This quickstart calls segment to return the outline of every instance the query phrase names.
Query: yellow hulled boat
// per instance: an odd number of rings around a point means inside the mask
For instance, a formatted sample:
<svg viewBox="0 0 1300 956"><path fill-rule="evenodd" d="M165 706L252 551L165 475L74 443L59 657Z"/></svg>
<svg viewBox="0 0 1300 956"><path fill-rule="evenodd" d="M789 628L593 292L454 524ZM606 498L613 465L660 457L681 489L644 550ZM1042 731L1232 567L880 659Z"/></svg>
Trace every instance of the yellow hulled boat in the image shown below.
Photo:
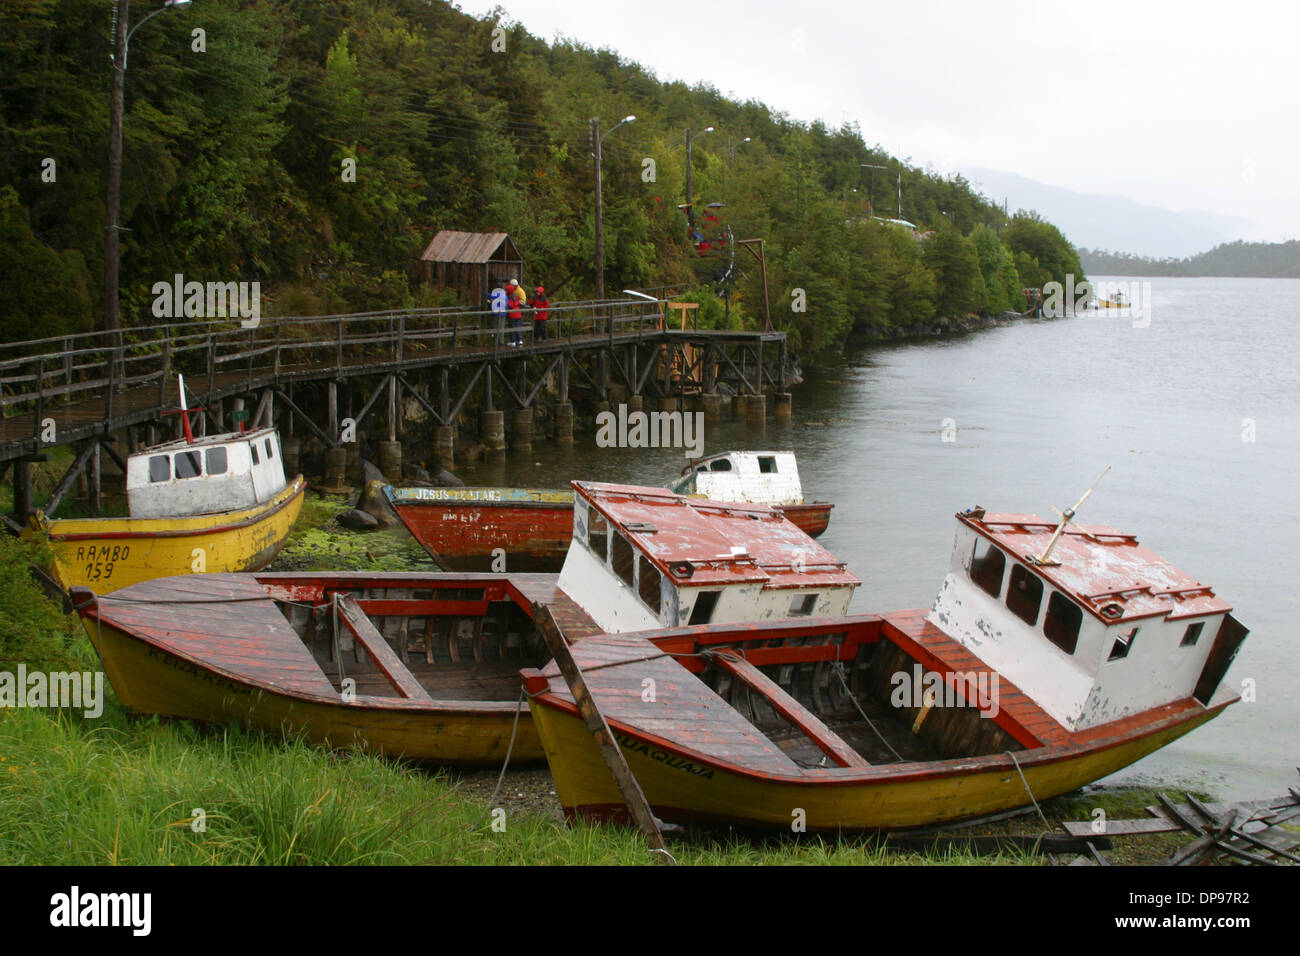
<svg viewBox="0 0 1300 956"><path fill-rule="evenodd" d="M272 427L196 438L191 436L134 453L127 461L127 492L130 517L50 518L39 512L32 518L32 534L47 540L55 558L55 573L63 587L91 586L100 594L151 579L179 574L260 570L269 564L285 541L301 509L306 483L301 475L287 483L283 470L278 434Z"/></svg>

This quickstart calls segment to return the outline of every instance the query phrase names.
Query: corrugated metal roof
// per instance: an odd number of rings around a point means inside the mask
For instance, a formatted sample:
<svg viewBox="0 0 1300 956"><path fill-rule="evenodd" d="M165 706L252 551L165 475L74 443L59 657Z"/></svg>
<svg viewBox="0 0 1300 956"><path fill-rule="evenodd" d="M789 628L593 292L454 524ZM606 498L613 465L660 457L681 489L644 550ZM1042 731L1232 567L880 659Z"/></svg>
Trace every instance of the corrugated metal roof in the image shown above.
<svg viewBox="0 0 1300 956"><path fill-rule="evenodd" d="M1055 547L1049 565L1037 565L1030 559L1044 550L1058 523L1031 514L985 514L981 516L959 513L958 518L992 540L1060 590L1071 595L1094 614L1110 624L1135 618L1162 615L1172 619L1231 611L1231 606L1214 595L1213 590L1138 543L1136 537L1106 526L1068 525ZM1102 609L1113 603L1123 612L1103 615Z"/></svg>
<svg viewBox="0 0 1300 956"><path fill-rule="evenodd" d="M486 263L509 236L504 232L484 233L476 233L447 230L441 230L432 240L419 259L426 261L465 263Z"/></svg>
<svg viewBox="0 0 1300 956"><path fill-rule="evenodd" d="M641 553L678 584L687 579L672 575L671 566L683 562L691 563L690 585L760 582L764 588L798 588L832 586L856 587L861 582L834 555L803 533L776 508L746 503L732 503L684 497L662 488L575 481L570 484L617 527Z"/></svg>

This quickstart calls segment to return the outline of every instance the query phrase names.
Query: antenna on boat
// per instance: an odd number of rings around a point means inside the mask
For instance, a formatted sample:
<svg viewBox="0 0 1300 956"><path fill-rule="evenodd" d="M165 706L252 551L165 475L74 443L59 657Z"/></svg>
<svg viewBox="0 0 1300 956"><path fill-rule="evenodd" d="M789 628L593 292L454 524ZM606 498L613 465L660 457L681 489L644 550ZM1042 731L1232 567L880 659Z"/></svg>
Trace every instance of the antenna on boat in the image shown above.
<svg viewBox="0 0 1300 956"><path fill-rule="evenodd" d="M1100 482L1111 469L1108 465L1098 478L1072 507L1063 512L1053 508L1061 516L1061 520L1045 548L1041 554L1030 558L1036 565L1045 565L1051 562L1050 556L1053 549L1066 527L1074 517L1077 511L1091 494Z"/></svg>
<svg viewBox="0 0 1300 956"><path fill-rule="evenodd" d="M162 414L180 414L185 438L188 444L194 444L194 438L189 415L191 411L205 411L201 406L191 409L187 408L183 375L178 372L179 408L172 410L164 410Z"/></svg>

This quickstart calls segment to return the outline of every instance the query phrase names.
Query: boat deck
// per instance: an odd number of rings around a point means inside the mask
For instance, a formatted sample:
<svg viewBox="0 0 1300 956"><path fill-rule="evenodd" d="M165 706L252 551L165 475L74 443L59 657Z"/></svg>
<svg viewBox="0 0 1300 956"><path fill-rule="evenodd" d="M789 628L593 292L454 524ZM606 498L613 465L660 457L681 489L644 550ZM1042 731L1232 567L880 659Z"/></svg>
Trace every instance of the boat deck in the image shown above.
<svg viewBox="0 0 1300 956"><path fill-rule="evenodd" d="M337 693L308 648L253 575L245 574L204 574L163 578L135 584L125 596L122 592L99 596L104 620L146 636L157 648L188 660L202 662L204 667L241 680L253 677L291 694L334 699Z"/></svg>
<svg viewBox="0 0 1300 956"><path fill-rule="evenodd" d="M797 765L725 701L649 640L632 635L603 635L594 640L578 642L572 646L572 654L606 719L634 726L638 732L684 747L706 757L767 772L798 772ZM572 705L573 697L554 660L540 671L550 680L549 694Z"/></svg>
<svg viewBox="0 0 1300 956"><path fill-rule="evenodd" d="M916 609L885 613L882 617L884 630L887 637L927 668L942 674L955 673L979 675L987 675L988 686L996 686L999 712L995 722L1026 748L1041 746L1066 746L1071 740L1069 732L1010 681L993 671L969 650L926 619L927 610Z"/></svg>

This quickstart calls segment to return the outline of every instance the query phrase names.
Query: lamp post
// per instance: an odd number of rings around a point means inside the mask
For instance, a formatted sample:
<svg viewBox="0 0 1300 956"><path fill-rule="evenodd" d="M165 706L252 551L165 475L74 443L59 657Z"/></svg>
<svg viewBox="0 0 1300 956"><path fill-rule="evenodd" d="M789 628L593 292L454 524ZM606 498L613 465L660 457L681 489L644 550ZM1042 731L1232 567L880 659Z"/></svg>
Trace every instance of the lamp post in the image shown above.
<svg viewBox="0 0 1300 956"><path fill-rule="evenodd" d="M604 300L604 248L601 158L601 145L604 138L623 125L635 121L635 115L628 115L604 134L599 133L599 117L593 117L591 121L595 178L595 229L597 286L596 293L597 300Z"/></svg>
<svg viewBox="0 0 1300 956"><path fill-rule="evenodd" d="M127 27L130 0L117 0L115 27L115 54L113 58L113 80L111 102L109 157L107 200L107 221L105 255L105 330L116 330L119 326L118 280L119 238L120 227L118 222L121 176L122 132L124 105L124 82L127 65L130 39L139 28L151 18L168 9L189 6L192 0L165 0L161 6L147 15L128 31Z"/></svg>
<svg viewBox="0 0 1300 956"><path fill-rule="evenodd" d="M688 127L685 131L686 163L685 198L687 209L689 239L694 243L695 229L695 220L692 190L692 136L691 131ZM701 133L708 133L714 131L714 127L708 126Z"/></svg>
<svg viewBox="0 0 1300 956"><path fill-rule="evenodd" d="M751 142L751 137L746 137L735 144L729 137L728 146L729 161L728 165L730 173L733 167L734 161L735 146L741 144Z"/></svg>

